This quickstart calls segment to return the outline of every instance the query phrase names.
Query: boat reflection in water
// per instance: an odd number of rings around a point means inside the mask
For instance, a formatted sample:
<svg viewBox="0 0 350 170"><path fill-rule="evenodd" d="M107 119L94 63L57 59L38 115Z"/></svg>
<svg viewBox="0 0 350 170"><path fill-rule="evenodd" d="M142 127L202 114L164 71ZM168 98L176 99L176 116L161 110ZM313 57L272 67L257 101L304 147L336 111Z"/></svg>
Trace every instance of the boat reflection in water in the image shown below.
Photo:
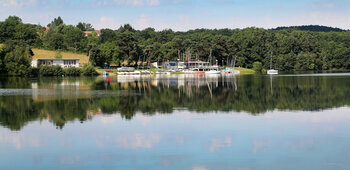
<svg viewBox="0 0 350 170"><path fill-rule="evenodd" d="M0 169L155 169L327 169L346 169L350 168L348 147L350 132L350 74L284 75L269 76L265 75L245 75L239 76L195 74L180 75L172 74L170 75L145 75L102 77L24 79L26 78L0 78Z"/></svg>

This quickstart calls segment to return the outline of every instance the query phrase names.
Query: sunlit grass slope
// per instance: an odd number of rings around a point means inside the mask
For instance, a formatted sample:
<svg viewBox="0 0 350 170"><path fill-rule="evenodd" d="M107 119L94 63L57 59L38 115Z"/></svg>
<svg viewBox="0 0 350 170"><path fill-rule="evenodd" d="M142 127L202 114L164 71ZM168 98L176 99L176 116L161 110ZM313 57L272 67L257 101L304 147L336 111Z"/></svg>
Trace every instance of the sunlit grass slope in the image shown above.
<svg viewBox="0 0 350 170"><path fill-rule="evenodd" d="M33 59L54 59L57 53L56 51L45 50L41 49L32 49L32 50L34 54ZM82 64L88 64L88 56L84 55L85 54L80 54L69 52L61 52L62 59L80 59L79 63Z"/></svg>
<svg viewBox="0 0 350 170"><path fill-rule="evenodd" d="M254 70L245 68L237 67L236 67L233 69L240 71L240 74L253 74L256 72Z"/></svg>

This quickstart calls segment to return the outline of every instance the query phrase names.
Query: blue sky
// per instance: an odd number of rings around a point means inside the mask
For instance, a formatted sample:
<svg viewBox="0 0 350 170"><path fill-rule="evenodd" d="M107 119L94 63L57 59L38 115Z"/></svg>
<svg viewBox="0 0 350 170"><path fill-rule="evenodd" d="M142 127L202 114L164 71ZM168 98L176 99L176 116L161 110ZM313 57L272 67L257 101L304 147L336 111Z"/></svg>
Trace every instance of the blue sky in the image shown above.
<svg viewBox="0 0 350 170"><path fill-rule="evenodd" d="M256 27L271 28L279 26L304 25L314 24L330 26L346 29L350 29L350 0L235 0L0 0L0 20L4 20L10 15L15 15L21 17L24 22L46 25L56 17L61 16L66 24L71 24L75 25L80 21L91 23L96 29L105 28L117 29L120 25L128 23L137 29L143 29L151 26L157 30L161 30L170 28L177 31L185 31L190 29L203 28L235 28Z"/></svg>

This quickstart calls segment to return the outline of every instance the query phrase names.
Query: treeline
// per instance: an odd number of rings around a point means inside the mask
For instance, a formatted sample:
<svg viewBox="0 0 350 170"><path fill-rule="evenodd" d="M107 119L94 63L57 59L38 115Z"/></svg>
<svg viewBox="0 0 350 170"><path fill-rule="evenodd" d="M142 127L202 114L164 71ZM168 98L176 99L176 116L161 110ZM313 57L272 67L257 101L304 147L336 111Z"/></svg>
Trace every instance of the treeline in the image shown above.
<svg viewBox="0 0 350 170"><path fill-rule="evenodd" d="M272 30L280 30L291 29L304 31L321 32L344 32L348 30L342 30L344 29L330 27L326 26L314 25L305 25L301 26L296 26L282 27L278 27Z"/></svg>
<svg viewBox="0 0 350 170"><path fill-rule="evenodd" d="M161 31L156 31L152 28L148 28L143 30L136 30L127 24L116 30L106 29L102 29L99 35L94 32L86 36L83 31L90 30L94 30L90 24L84 23L78 23L76 26L64 24L63 20L59 17L55 19L45 28L41 26L28 24L23 24L20 18L12 16L0 23L0 43L4 43L10 41L19 41L25 43L30 47L77 52L88 55L91 63L95 66L115 65L118 66L137 66L144 62L152 62L172 60L199 60L208 61L211 49L212 50L213 64L217 61L219 65L230 65L234 57L237 56L236 66L241 67L252 68L254 63L260 63L264 69L270 68L270 59L272 54L274 68L282 71L311 70L350 69L350 32L320 32L302 31L293 29L269 30L258 28L234 29L198 29L185 32L175 32L169 29ZM3 62L4 58L0 58Z"/></svg>

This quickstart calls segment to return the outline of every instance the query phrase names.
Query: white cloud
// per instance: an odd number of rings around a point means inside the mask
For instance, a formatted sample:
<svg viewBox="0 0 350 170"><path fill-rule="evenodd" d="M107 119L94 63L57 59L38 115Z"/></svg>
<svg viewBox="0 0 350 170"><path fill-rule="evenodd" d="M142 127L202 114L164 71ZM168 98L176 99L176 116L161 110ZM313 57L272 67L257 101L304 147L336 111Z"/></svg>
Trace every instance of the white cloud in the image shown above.
<svg viewBox="0 0 350 170"><path fill-rule="evenodd" d="M27 136L17 133L0 132L0 143L9 143L13 145L17 150L19 150L25 146L35 147L37 148L43 145L43 143L45 143L48 141L42 142L39 136Z"/></svg>
<svg viewBox="0 0 350 170"><path fill-rule="evenodd" d="M160 135L155 134L149 135L140 134L136 134L134 135L130 135L116 138L116 142L118 147L122 147L128 149L135 149L144 148L149 149L155 147L153 146L159 143L161 138Z"/></svg>
<svg viewBox="0 0 350 170"><path fill-rule="evenodd" d="M325 2L311 2L310 5L312 8L317 9L332 9L336 6L335 5L333 2L327 1Z"/></svg>
<svg viewBox="0 0 350 170"><path fill-rule="evenodd" d="M160 4L160 1L158 0L147 0L147 4L151 6L156 6Z"/></svg>
<svg viewBox="0 0 350 170"><path fill-rule="evenodd" d="M219 139L212 139L211 143L209 147L209 151L212 152L217 152L221 150L221 148L227 147L231 147L232 145L232 138L230 137L225 137L227 138Z"/></svg>
<svg viewBox="0 0 350 170"><path fill-rule="evenodd" d="M141 16L137 19L134 21L133 25L134 25L136 29L144 29L151 26L149 24L149 19L145 14L141 14Z"/></svg>
<svg viewBox="0 0 350 170"><path fill-rule="evenodd" d="M160 4L160 1L158 0L113 0L114 4L120 5L135 6L146 6L144 5L151 6L156 6ZM109 4L108 1L105 0L103 4L105 4L103 5Z"/></svg>
<svg viewBox="0 0 350 170"><path fill-rule="evenodd" d="M103 16L102 16L96 24L94 24L97 29L101 29L105 28L114 29L112 30L117 29L120 27L121 23L117 22L115 19Z"/></svg>
<svg viewBox="0 0 350 170"><path fill-rule="evenodd" d="M204 166L199 166L195 165L197 166L192 166L192 170L207 170L209 169Z"/></svg>
<svg viewBox="0 0 350 170"><path fill-rule="evenodd" d="M26 6L32 6L37 4L39 2L36 0L0 0L0 6L6 7L10 7L19 8Z"/></svg>
<svg viewBox="0 0 350 170"><path fill-rule="evenodd" d="M263 152L267 152L268 149L272 143L271 141L266 141L254 140L253 143L253 151L251 151L255 154L256 154L261 151Z"/></svg>

